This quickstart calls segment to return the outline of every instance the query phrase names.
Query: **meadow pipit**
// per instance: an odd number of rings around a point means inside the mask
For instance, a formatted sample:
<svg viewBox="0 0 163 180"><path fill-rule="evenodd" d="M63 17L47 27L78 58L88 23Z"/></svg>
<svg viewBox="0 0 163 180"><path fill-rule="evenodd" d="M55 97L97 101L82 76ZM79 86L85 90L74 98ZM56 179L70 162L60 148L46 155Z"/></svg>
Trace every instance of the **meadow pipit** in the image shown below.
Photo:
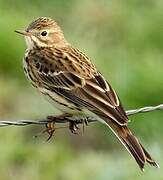
<svg viewBox="0 0 163 180"><path fill-rule="evenodd" d="M96 68L95 66L86 55L76 48L72 47L66 40L61 29L53 19L45 17L40 17L30 24L25 31L16 31L24 36L27 44L27 48L24 59L24 70L27 77L33 86L39 90L44 96L46 96L53 105L67 115L74 118L75 120L87 117L93 117L105 124L111 129L120 141L132 155L142 170L143 170L145 163L158 167L158 165L144 148L138 140L127 127L128 118L116 93L110 85Z"/></svg>

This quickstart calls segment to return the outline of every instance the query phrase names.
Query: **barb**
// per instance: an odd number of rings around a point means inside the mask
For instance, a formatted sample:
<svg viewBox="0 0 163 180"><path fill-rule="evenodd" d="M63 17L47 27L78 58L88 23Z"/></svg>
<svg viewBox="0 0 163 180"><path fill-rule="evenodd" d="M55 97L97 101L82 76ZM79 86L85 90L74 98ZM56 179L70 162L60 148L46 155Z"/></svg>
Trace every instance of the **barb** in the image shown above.
<svg viewBox="0 0 163 180"><path fill-rule="evenodd" d="M50 122L52 122L52 120L49 120L47 117L46 119L38 120L24 120L12 121L6 120L8 121L2 120L0 122L0 127L9 126L18 126L35 125L45 125ZM144 113L153 111L158 110L163 110L163 104L159 104L161 105L153 106L149 106L136 109L128 110L127 109L126 113L128 116L140 113ZM67 119L63 120L55 120L56 123L65 123L71 121L71 119L67 120ZM88 124L89 123L97 121L96 119L88 117L87 120ZM84 122L81 120L76 121L77 124L80 124Z"/></svg>

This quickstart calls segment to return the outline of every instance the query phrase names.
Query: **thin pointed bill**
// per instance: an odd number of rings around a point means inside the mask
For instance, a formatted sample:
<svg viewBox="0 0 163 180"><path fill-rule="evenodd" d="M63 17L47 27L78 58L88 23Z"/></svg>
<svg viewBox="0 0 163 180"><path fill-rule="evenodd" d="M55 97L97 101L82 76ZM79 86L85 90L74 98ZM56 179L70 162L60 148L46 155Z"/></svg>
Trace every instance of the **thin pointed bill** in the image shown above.
<svg viewBox="0 0 163 180"><path fill-rule="evenodd" d="M24 36L30 36L32 34L30 33L25 31L19 30L15 30L15 32L20 34Z"/></svg>

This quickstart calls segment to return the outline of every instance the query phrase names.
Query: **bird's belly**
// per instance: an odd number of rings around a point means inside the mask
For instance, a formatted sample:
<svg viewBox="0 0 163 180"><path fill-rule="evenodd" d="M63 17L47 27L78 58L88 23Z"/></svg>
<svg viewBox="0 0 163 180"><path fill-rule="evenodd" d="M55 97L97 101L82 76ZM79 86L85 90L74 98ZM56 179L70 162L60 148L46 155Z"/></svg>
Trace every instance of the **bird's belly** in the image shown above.
<svg viewBox="0 0 163 180"><path fill-rule="evenodd" d="M86 109L82 108L80 109L73 104L68 102L67 100L55 93L43 88L38 88L41 93L43 94L46 99L47 100L56 108L62 112L65 113L71 114L72 116L71 115L70 119L75 121L77 120L88 119L88 118L90 119L97 120L103 123L104 123L104 121L96 115L90 111Z"/></svg>
<svg viewBox="0 0 163 180"><path fill-rule="evenodd" d="M44 88L40 88L40 86L38 89L51 104L56 108L61 111L65 113L76 114L80 113L81 110L78 108L74 106L75 105L69 102L64 98L61 96L60 96L54 92L52 92Z"/></svg>

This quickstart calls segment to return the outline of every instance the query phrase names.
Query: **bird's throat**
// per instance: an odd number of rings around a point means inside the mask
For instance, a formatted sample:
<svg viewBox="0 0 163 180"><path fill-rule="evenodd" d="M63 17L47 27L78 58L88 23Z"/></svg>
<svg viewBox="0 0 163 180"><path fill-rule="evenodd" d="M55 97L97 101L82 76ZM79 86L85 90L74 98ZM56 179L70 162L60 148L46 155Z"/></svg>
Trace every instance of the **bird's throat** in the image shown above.
<svg viewBox="0 0 163 180"><path fill-rule="evenodd" d="M30 49L28 50L33 49L34 45L34 43L31 38L31 37L26 36L25 39L27 45L27 49Z"/></svg>

